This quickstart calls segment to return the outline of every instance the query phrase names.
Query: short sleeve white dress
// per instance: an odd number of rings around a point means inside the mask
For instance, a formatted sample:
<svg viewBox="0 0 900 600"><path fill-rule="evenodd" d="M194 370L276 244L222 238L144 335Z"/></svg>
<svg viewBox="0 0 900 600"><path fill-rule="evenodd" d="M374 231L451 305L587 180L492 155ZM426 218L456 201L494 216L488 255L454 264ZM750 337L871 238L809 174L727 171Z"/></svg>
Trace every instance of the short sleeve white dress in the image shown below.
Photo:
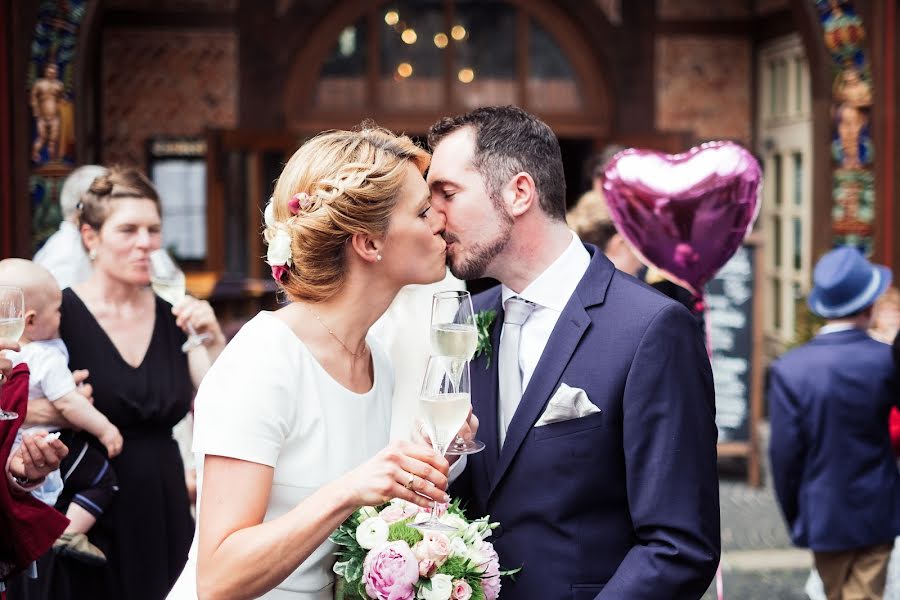
<svg viewBox="0 0 900 600"><path fill-rule="evenodd" d="M196 400L193 450L197 460L199 521L202 517L202 471L204 455L220 455L272 466L275 474L264 521L280 518L324 484L367 461L389 442L393 373L386 354L369 336L375 379L371 390L362 394L352 393L333 379L321 366L309 350L286 324L269 312L262 312L246 324L229 344L202 381ZM334 545L327 541L276 588L262 597L268 600L332 600L333 592ZM196 600L196 567L198 536L196 530L187 565L168 598L175 600Z"/></svg>

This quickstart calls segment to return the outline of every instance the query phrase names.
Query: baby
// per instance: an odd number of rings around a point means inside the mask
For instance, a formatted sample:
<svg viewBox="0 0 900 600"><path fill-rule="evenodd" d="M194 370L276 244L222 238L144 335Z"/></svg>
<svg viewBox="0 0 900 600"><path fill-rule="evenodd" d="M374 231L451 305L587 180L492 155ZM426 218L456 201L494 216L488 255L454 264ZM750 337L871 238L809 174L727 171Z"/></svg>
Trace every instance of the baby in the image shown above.
<svg viewBox="0 0 900 600"><path fill-rule="evenodd" d="M50 272L31 261L20 259L0 260L0 284L21 287L25 298L25 330L19 341L21 352L6 352L14 364L27 363L30 373L29 398L47 398L71 426L93 435L104 445L110 459L121 452L123 439L118 429L82 395L76 389L76 385L68 366L68 351L59 336L61 291ZM66 495L72 498L66 513L71 523L54 545L55 552L92 564L104 564L106 558L100 549L89 542L86 534L108 506L118 488L115 475L102 451L91 446L82 435L66 434L62 439L69 447L69 454L60 467ZM51 504L55 501L53 490L45 489L38 497ZM61 424L50 424L41 427L50 431L59 431ZM45 486L54 487L49 477Z"/></svg>

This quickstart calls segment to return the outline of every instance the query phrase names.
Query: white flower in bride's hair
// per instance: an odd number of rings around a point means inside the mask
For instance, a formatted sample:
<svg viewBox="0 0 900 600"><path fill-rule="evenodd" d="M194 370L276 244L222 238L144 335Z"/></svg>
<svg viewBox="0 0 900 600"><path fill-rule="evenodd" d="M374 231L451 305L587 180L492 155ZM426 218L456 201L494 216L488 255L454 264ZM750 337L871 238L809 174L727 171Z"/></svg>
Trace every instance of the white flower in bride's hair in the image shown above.
<svg viewBox="0 0 900 600"><path fill-rule="evenodd" d="M363 549L369 550L387 542L389 532L389 528L386 522L382 519L378 517L374 517L365 520L357 527L355 535L357 541Z"/></svg>
<svg viewBox="0 0 900 600"><path fill-rule="evenodd" d="M454 589L452 577L446 574L436 574L430 578L431 586L428 590L425 586L421 587L418 593L418 598L424 600L449 600Z"/></svg>
<svg viewBox="0 0 900 600"><path fill-rule="evenodd" d="M275 221L273 211L273 204L274 198L271 196L268 202L264 211L264 222L267 227L274 227Z"/></svg>
<svg viewBox="0 0 900 600"><path fill-rule="evenodd" d="M290 233L282 229L278 229L273 237L268 241L267 258L267 263L271 266L282 266L290 264L292 255L291 246L292 239Z"/></svg>

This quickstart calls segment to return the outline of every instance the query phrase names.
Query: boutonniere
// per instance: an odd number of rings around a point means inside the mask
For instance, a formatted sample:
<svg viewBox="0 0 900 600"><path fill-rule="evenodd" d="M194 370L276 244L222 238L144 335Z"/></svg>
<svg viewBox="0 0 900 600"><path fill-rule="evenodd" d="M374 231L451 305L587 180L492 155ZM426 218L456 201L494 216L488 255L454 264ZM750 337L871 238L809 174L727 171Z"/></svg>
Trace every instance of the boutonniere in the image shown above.
<svg viewBox="0 0 900 600"><path fill-rule="evenodd" d="M488 310L486 311L481 311L475 314L474 319L477 331L477 344L474 357L477 357L483 354L486 358L486 369L490 367L490 363L492 354L492 347L490 339L490 331L497 314L495 310Z"/></svg>

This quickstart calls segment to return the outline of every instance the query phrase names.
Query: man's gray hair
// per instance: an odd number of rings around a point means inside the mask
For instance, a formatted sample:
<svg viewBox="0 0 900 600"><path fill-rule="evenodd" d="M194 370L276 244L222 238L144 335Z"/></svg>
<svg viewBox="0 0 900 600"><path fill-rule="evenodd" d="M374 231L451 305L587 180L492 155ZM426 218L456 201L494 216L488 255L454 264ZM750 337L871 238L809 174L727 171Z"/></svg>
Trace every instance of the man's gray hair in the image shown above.
<svg viewBox="0 0 900 600"><path fill-rule="evenodd" d="M107 169L99 165L84 165L74 170L65 181L60 194L60 205L64 219L69 219L76 212L78 203L83 195L90 187L93 181L98 177L107 174Z"/></svg>

